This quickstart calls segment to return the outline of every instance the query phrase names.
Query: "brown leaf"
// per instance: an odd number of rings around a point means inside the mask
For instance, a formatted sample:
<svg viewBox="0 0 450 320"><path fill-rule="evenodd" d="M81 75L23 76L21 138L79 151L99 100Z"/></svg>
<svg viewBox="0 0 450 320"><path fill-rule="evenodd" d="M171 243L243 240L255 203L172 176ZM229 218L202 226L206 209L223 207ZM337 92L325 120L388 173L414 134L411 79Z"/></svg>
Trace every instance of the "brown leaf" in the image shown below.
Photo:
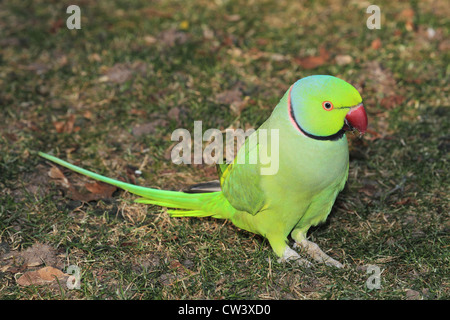
<svg viewBox="0 0 450 320"><path fill-rule="evenodd" d="M117 188L114 186L106 183L100 182L96 182L92 183L86 183L85 186L87 190L88 190L92 193L100 195L103 197L107 198L111 197Z"/></svg>
<svg viewBox="0 0 450 320"><path fill-rule="evenodd" d="M405 9L400 12L400 13L396 15L396 19L399 21L404 21L405 23L405 28L406 30L411 32L412 31L415 29L414 20L415 13L413 9L409 8L405 8Z"/></svg>
<svg viewBox="0 0 450 320"><path fill-rule="evenodd" d="M66 179L64 175L60 169L56 167L51 167L50 172L49 170L48 174L51 178L58 179Z"/></svg>
<svg viewBox="0 0 450 320"><path fill-rule="evenodd" d="M69 133L76 132L80 130L80 127L74 127L74 125L76 118L72 113L66 121L57 121L53 122L53 124L58 134L59 133Z"/></svg>
<svg viewBox="0 0 450 320"><path fill-rule="evenodd" d="M159 33L158 37L159 43L167 47L173 47L176 45L181 45L187 42L189 37L189 35L185 32L180 31L175 29L169 29L163 31Z"/></svg>
<svg viewBox="0 0 450 320"><path fill-rule="evenodd" d="M147 7L149 8L144 8L140 10L141 12L150 18L160 17L165 18L170 18L174 15L172 13L168 12L161 11L153 8L151 8Z"/></svg>
<svg viewBox="0 0 450 320"><path fill-rule="evenodd" d="M377 183L373 181L365 181L363 186L362 187L358 189L358 192L364 193L366 195L370 197L372 197L376 194L377 190L378 192Z"/></svg>
<svg viewBox="0 0 450 320"><path fill-rule="evenodd" d="M319 55L317 56L311 56L303 58L294 58L295 63L296 62L305 69L314 69L324 64L329 60L330 56L329 52L324 48L322 46L319 50Z"/></svg>
<svg viewBox="0 0 450 320"><path fill-rule="evenodd" d="M375 50L379 50L377 49L381 48L381 44L382 46L380 38L377 38L371 42L371 48Z"/></svg>
<svg viewBox="0 0 450 320"><path fill-rule="evenodd" d="M85 186L91 193L82 193L77 190L72 186L69 187L67 196L73 200L85 202L96 201L103 199L111 198L113 193L118 189L114 186L101 182L96 182L92 183L86 183Z"/></svg>
<svg viewBox="0 0 450 320"><path fill-rule="evenodd" d="M439 50L442 51L450 51L450 40L448 39L441 41L438 47Z"/></svg>
<svg viewBox="0 0 450 320"><path fill-rule="evenodd" d="M154 36L148 35L147 35L143 37L144 42L148 45L151 45L157 42L157 40Z"/></svg>
<svg viewBox="0 0 450 320"><path fill-rule="evenodd" d="M392 71L384 67L380 62L376 61L370 61L365 64L364 78L370 82L365 85L369 86L376 92L384 95L385 97L395 95L398 91L397 84L394 78Z"/></svg>
<svg viewBox="0 0 450 320"><path fill-rule="evenodd" d="M353 58L351 56L347 55L337 55L335 58L336 63L339 65L346 65L351 63L352 61L353 63Z"/></svg>
<svg viewBox="0 0 450 320"><path fill-rule="evenodd" d="M411 21L414 17L415 13L413 9L409 8L406 8L400 12L397 16L397 19L403 21Z"/></svg>
<svg viewBox="0 0 450 320"><path fill-rule="evenodd" d="M48 174L52 178L58 180L63 187L67 189L67 195L70 199L80 201L87 202L110 198L112 197L112 194L118 189L114 186L106 183L101 182L85 183L85 187L90 193L83 193L77 190L69 181L64 175L58 167L52 167Z"/></svg>
<svg viewBox="0 0 450 320"><path fill-rule="evenodd" d="M134 108L130 110L130 114L135 115L142 116L140 117L145 116L147 115L147 111Z"/></svg>
<svg viewBox="0 0 450 320"><path fill-rule="evenodd" d="M244 100L239 101L235 101L230 105L230 109L233 114L238 116L239 115L240 115L243 110L247 107L249 99L249 97L245 97Z"/></svg>
<svg viewBox="0 0 450 320"><path fill-rule="evenodd" d="M24 258L26 263L28 267L32 267L40 265L45 263L47 265L56 263L56 250L50 246L45 244L35 243L33 246L20 253L20 256Z"/></svg>
<svg viewBox="0 0 450 320"><path fill-rule="evenodd" d="M224 16L225 20L232 22L235 22L241 20L241 16L237 14L232 14L234 15L226 15Z"/></svg>
<svg viewBox="0 0 450 320"><path fill-rule="evenodd" d="M171 160L172 149L178 144L180 143L177 141L175 142L173 142L164 152L164 159L169 160Z"/></svg>
<svg viewBox="0 0 450 320"><path fill-rule="evenodd" d="M32 71L39 75L43 74L49 71L52 68L47 64L39 62L34 62L25 67L25 69Z"/></svg>
<svg viewBox="0 0 450 320"><path fill-rule="evenodd" d="M406 300L421 300L421 296L419 292L411 289L407 289L406 292Z"/></svg>
<svg viewBox="0 0 450 320"><path fill-rule="evenodd" d="M400 206L404 206L404 205L412 203L417 206L418 204L418 202L414 199L410 197L406 197L408 198L401 199L393 204Z"/></svg>
<svg viewBox="0 0 450 320"><path fill-rule="evenodd" d="M59 168L52 166L48 174L51 178L59 180L59 181L65 188L69 188L70 184L70 183Z"/></svg>
<svg viewBox="0 0 450 320"><path fill-rule="evenodd" d="M172 262L171 260L169 267L171 270L184 271L185 269L185 267L177 260L173 260Z"/></svg>
<svg viewBox="0 0 450 320"><path fill-rule="evenodd" d="M34 267L38 266L42 264L50 265L54 265L58 264L57 254L56 249L50 246L44 244L36 243L31 247L30 247L24 251L20 252L14 250L4 254L0 256L0 262L5 260L7 264L6 266L9 272L20 272L29 267Z"/></svg>
<svg viewBox="0 0 450 320"><path fill-rule="evenodd" d="M172 107L167 114L168 118L175 121L179 122L180 118L180 108L176 107Z"/></svg>
<svg viewBox="0 0 450 320"><path fill-rule="evenodd" d="M86 119L91 120L93 119L93 115L91 111L90 110L86 110L83 114L83 117Z"/></svg>
<svg viewBox="0 0 450 320"><path fill-rule="evenodd" d="M102 61L101 56L97 53L93 53L89 55L88 56L88 60L91 62L100 62Z"/></svg>
<svg viewBox="0 0 450 320"><path fill-rule="evenodd" d="M364 139L367 140L371 141L382 138L383 136L383 135L374 130L370 128L369 127L366 131L366 134Z"/></svg>
<svg viewBox="0 0 450 320"><path fill-rule="evenodd" d="M237 89L232 89L234 90L227 90L217 94L215 97L216 102L222 104L231 104L234 102L238 102L242 101L242 99L243 95L241 91Z"/></svg>
<svg viewBox="0 0 450 320"><path fill-rule="evenodd" d="M163 119L159 119L143 124L139 124L133 127L132 132L133 135L138 137L147 134L151 134L155 132L157 128L159 128L167 125L167 121Z"/></svg>
<svg viewBox="0 0 450 320"><path fill-rule="evenodd" d="M53 122L53 124L57 132L58 133L62 133L64 130L64 126L65 122L61 121L57 121Z"/></svg>
<svg viewBox="0 0 450 320"><path fill-rule="evenodd" d="M240 115L240 114L243 110L248 105L250 98L248 97L243 98L243 93L238 89L234 89L230 90L227 90L217 94L215 97L216 102L222 104L228 104L232 113L235 115Z"/></svg>
<svg viewBox="0 0 450 320"><path fill-rule="evenodd" d="M406 21L405 24L405 29L410 32L413 31L414 31L415 27L414 23L412 22L414 21Z"/></svg>
<svg viewBox="0 0 450 320"><path fill-rule="evenodd" d="M114 83L121 84L131 79L133 75L133 71L129 65L117 63L106 71L106 74L99 79L100 82L110 82Z"/></svg>
<svg viewBox="0 0 450 320"><path fill-rule="evenodd" d="M380 101L380 105L387 109L391 109L401 104L405 99L405 97L401 95L392 95L384 98Z"/></svg>
<svg viewBox="0 0 450 320"><path fill-rule="evenodd" d="M60 18L52 22L50 28L50 33L54 33L53 34L58 32L58 30L62 28L64 24L64 20Z"/></svg>
<svg viewBox="0 0 450 320"><path fill-rule="evenodd" d="M42 285L51 283L57 280L61 280L69 276L58 269L48 266L35 271L29 271L23 274L17 281L18 284L22 286L37 285Z"/></svg>

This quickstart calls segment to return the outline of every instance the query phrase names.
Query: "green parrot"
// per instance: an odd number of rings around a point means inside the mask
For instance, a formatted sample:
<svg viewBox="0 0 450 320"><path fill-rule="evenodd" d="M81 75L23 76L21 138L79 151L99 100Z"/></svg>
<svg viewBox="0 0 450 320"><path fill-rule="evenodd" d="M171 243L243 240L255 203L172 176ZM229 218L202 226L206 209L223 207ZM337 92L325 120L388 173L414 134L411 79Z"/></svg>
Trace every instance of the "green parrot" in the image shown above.
<svg viewBox="0 0 450 320"><path fill-rule="evenodd" d="M325 221L330 212L338 194L344 187L348 176L349 162L348 146L345 132L357 129L362 135L366 131L368 120L359 92L350 84L336 77L325 75L316 75L300 79L289 88L273 111L270 117L248 138L238 152L232 163L218 165L220 187L218 191L198 192L201 187L196 187L195 193L162 190L133 185L106 177L81 168L50 155L40 152L40 156L88 177L113 185L142 197L134 201L139 203L156 205L169 208L166 212L174 217L211 217L230 220L233 224L240 228L267 238L279 261L294 261L300 265L310 267L312 264L289 246L288 238L290 234L300 252L308 255L315 261L341 268L343 265L323 252L318 245L306 239L309 228ZM268 165L262 158L273 150L271 143L277 143L278 155L270 154L276 163L277 172L262 173ZM266 134L269 139L252 139L262 133Z"/></svg>

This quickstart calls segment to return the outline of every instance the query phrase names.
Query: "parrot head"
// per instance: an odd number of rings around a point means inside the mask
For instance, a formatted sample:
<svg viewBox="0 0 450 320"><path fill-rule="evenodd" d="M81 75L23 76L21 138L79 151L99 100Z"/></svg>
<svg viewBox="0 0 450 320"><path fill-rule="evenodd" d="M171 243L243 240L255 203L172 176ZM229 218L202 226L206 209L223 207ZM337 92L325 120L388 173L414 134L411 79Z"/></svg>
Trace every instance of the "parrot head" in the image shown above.
<svg viewBox="0 0 450 320"><path fill-rule="evenodd" d="M294 83L290 88L288 92L288 111L290 120L294 127L304 135L319 140L336 140L341 138L346 131L357 129L363 135L367 128L368 121L366 113L362 103L362 99L358 91L351 85L343 80L332 76L322 75L316 75L303 78Z"/></svg>

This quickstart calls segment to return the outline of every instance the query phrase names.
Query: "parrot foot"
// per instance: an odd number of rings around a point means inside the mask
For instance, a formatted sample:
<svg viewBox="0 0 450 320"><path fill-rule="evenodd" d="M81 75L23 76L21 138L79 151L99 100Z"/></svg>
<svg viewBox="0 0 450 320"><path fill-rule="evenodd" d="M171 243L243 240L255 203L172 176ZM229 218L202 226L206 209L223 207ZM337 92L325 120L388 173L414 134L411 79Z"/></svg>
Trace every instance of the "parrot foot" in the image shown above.
<svg viewBox="0 0 450 320"><path fill-rule="evenodd" d="M294 248L299 247L303 249L312 259L321 263L325 263L326 265L335 267L340 268L344 268L343 264L332 258L322 251L319 246L315 243L314 242L304 239L299 242L295 241Z"/></svg>
<svg viewBox="0 0 450 320"><path fill-rule="evenodd" d="M284 252L282 257L278 259L278 263L283 263L287 261L292 261L303 267L309 267L307 268L314 266L308 260L301 258L301 257L297 252L293 250L288 246L286 246L286 248Z"/></svg>

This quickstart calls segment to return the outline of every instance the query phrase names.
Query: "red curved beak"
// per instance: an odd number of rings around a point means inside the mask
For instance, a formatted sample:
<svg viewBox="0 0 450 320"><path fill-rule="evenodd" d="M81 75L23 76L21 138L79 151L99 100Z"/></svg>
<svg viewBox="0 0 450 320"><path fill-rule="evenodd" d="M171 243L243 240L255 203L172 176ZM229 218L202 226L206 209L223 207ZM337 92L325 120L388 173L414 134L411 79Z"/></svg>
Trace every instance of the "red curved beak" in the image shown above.
<svg viewBox="0 0 450 320"><path fill-rule="evenodd" d="M344 130L350 131L349 130L357 129L362 135L366 132L368 124L368 118L362 103L361 103L356 106L351 108L349 112L347 114L345 118L345 121Z"/></svg>

